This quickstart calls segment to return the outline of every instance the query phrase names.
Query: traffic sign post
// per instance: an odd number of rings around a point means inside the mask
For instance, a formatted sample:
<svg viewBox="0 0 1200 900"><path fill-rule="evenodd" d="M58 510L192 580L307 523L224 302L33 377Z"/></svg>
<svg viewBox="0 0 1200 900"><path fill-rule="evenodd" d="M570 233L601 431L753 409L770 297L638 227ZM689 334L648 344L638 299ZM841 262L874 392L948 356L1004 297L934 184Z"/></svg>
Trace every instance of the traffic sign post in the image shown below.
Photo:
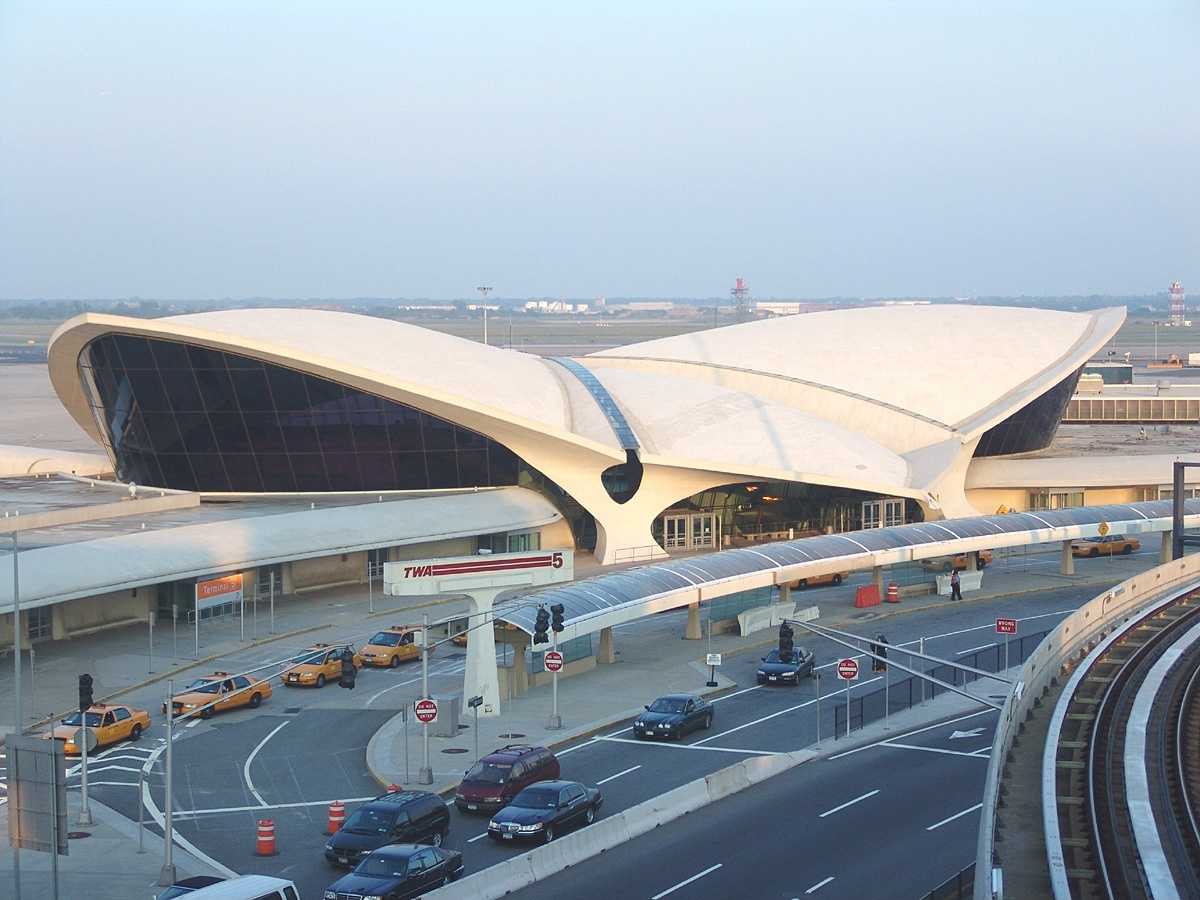
<svg viewBox="0 0 1200 900"><path fill-rule="evenodd" d="M846 736L849 737L850 729L850 692L851 682L857 679L859 674L859 666L856 660L849 658L842 658L837 665L837 672L838 678L846 682Z"/></svg>
<svg viewBox="0 0 1200 900"><path fill-rule="evenodd" d="M816 745L819 746L821 741L820 732L821 719L820 712L821 688L821 676L819 672L814 669L812 676L816 686Z"/></svg>
<svg viewBox="0 0 1200 900"><path fill-rule="evenodd" d="M552 712L547 724L547 730L558 730L563 728L558 706L558 673L562 666L563 655L557 650L558 631L552 629L552 649L544 654L544 665L552 674ZM552 661L557 662L556 666L552 668Z"/></svg>
<svg viewBox="0 0 1200 900"><path fill-rule="evenodd" d="M1015 618L997 618L995 627L996 633L1006 635L1017 635L1018 623ZM1009 639L1006 637L1004 641L1004 668L1006 672L1009 667Z"/></svg>
<svg viewBox="0 0 1200 900"><path fill-rule="evenodd" d="M421 638L422 696L413 710L422 724L423 740L423 764L418 775L418 782L424 784L433 784L433 776L430 759L429 731L428 724L436 718L438 704L429 698L428 671L429 629L429 616L427 612L423 614L423 626ZM427 716L431 705L432 709L432 716L423 720L421 710L422 704L429 704L424 707Z"/></svg>
<svg viewBox="0 0 1200 900"><path fill-rule="evenodd" d="M710 670L709 679L706 683L706 687L716 687L718 684L715 678L715 668L722 664L722 655L719 653L706 653L706 663Z"/></svg>

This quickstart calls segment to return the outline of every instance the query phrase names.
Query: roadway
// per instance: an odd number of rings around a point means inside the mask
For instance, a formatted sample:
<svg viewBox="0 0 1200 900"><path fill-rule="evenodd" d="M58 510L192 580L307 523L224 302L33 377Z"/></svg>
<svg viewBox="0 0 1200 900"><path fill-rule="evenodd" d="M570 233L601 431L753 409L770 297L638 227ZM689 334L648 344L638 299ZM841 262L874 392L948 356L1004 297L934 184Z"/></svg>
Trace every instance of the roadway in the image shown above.
<svg viewBox="0 0 1200 900"><path fill-rule="evenodd" d="M321 857L328 802L342 798L350 807L381 792L363 764L366 743L377 728L420 693L416 666L363 672L357 691L275 688L274 696L257 712L235 711L182 727L174 746L176 822L183 844L236 871L278 874L296 880L303 897L317 897L338 876ZM728 655L723 672L741 686L717 699L713 730L695 733L677 745L632 743L627 724L558 749L564 777L602 786L606 812L621 810L750 755L797 749L814 743L817 728L815 684L807 681L798 687L754 687L757 653ZM881 748L806 768L787 777L796 780L796 814L853 796L811 780L811 772L854 770L872 760L886 768L886 778L875 777L884 799L917 789L929 777L930 801L887 809L901 832L913 832L978 799L987 758L976 753L991 741L986 733L970 748L972 757ZM855 631L871 637L882 629L894 645L926 637L927 652L952 658L993 643L995 616L1017 617L1024 635L1054 627L1060 617L1099 592L1094 585L1066 587L995 602L924 610L875 622L876 611L864 610ZM151 815L162 809L162 718L156 715L154 729L139 745L119 745L91 762L95 796L133 819L137 819L137 770L153 761L147 793ZM521 851L483 838L487 819L453 811L448 846L463 850L468 871L477 871ZM951 842L942 856L928 856L895 850L894 866L926 891L970 860L971 848ZM272 817L278 829L279 855L267 859L253 856L254 820ZM461 682L462 653L440 653L431 668L434 685ZM814 647L820 668L827 674L842 648L800 632L796 643ZM627 628L667 629L677 641L685 613L681 611L630 624ZM864 668L864 677L851 689L856 693L877 689L883 682ZM830 701L821 702L821 734L828 738L834 718ZM419 764L417 731L414 727L413 772ZM845 784L867 783L861 770ZM842 835L848 845L861 844L861 836ZM839 857L820 852L814 859L835 861ZM281 658L294 649L283 645L275 651ZM251 662L233 657L225 668ZM801 829L800 838L807 848L810 832ZM647 685L647 702L654 697L654 685ZM936 731L918 741L940 740ZM940 840L955 831L938 829ZM882 840L879 853L893 853ZM854 873L828 873L849 880ZM808 592L818 603L822 590ZM823 692L836 681L827 676Z"/></svg>

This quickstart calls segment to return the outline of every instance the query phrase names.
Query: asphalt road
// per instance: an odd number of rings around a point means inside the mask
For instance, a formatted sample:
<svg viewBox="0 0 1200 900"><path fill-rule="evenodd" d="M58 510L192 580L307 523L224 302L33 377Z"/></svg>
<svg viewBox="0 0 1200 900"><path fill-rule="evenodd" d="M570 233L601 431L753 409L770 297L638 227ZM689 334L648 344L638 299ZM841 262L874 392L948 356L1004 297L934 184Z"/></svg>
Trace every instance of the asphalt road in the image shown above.
<svg viewBox="0 0 1200 900"><path fill-rule="evenodd" d="M235 711L183 728L174 746L176 820L179 835L193 847L236 871L283 875L296 881L304 897L317 897L338 876L321 857L328 802L342 798L350 807L380 792L363 763L367 740L384 721L417 696L419 685L412 667L364 672L354 693L329 686L321 690L278 688L260 711ZM754 687L755 654L728 655L723 671L742 687L716 700L716 717L712 731L695 733L677 745L633 743L627 726L559 749L564 777L599 785L605 796L604 813L619 811L752 754L791 750L809 745L817 738L816 685L808 681L797 687ZM1098 588L1074 586L992 603L919 611L875 623L868 609L853 630L869 636L883 629L893 645L925 638L928 653L950 657L994 643L993 624L998 614L1018 617L1023 635L1053 627L1063 614L1096 594ZM120 745L93 761L89 769L98 798L137 819L137 770L150 758L157 759L147 788L155 810L162 810L162 727L158 725L139 745ZM521 851L483 838L487 819L453 811L448 845L463 850L469 873ZM983 777L983 765L974 758L964 767L954 755L885 749L848 757L878 758L889 783L905 784L938 763ZM913 834L926 816L979 792L964 781L961 795L941 790L933 780L938 802L928 807L888 807L897 828L870 828L845 840L861 845L864 835L879 843L879 853L891 853L889 835ZM946 855L946 865L936 869L906 849L896 852L895 866L926 890L970 860L970 849ZM275 820L280 854L269 859L253 856L254 821L267 817ZM831 668L843 649L800 632L796 642L815 648L825 691L834 683ZM798 800L797 813L843 795L807 780L822 764L788 776L813 793L810 800ZM446 654L432 666L436 679L461 680L461 659ZM831 734L833 705L827 699L820 702L823 736ZM882 685L864 669L864 676L851 688L856 694ZM643 627L663 628L663 617L654 617ZM807 848L811 834L803 828L798 832ZM414 728L414 772L419 762ZM893 669L893 678L908 677Z"/></svg>

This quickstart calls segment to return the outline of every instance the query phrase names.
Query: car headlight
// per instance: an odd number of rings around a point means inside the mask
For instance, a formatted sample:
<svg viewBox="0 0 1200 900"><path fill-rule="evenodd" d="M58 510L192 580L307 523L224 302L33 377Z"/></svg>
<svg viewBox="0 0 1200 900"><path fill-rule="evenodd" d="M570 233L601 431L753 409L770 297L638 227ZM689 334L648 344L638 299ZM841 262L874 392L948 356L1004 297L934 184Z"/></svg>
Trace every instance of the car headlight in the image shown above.
<svg viewBox="0 0 1200 900"><path fill-rule="evenodd" d="M362 900L383 900L383 898L379 895L364 895Z"/></svg>
<svg viewBox="0 0 1200 900"><path fill-rule="evenodd" d="M492 797L484 798L484 802L494 803L498 803L502 801L502 798L499 796Z"/></svg>
<svg viewBox="0 0 1200 900"><path fill-rule="evenodd" d="M323 895L324 900L336 900L336 893L331 890L326 890Z"/></svg>
<svg viewBox="0 0 1200 900"><path fill-rule="evenodd" d="M762 676L766 676L767 674L765 671L761 669L757 671L757 675Z"/></svg>
<svg viewBox="0 0 1200 900"><path fill-rule="evenodd" d="M634 727L644 727L645 723L640 720L635 720L634 724L633 722Z"/></svg>
<svg viewBox="0 0 1200 900"><path fill-rule="evenodd" d="M543 823L535 823L530 825L521 825L518 830L521 832L528 833L539 831L543 828Z"/></svg>
<svg viewBox="0 0 1200 900"><path fill-rule="evenodd" d="M183 704L182 707L185 710L191 710L196 708L196 704Z"/></svg>
<svg viewBox="0 0 1200 900"><path fill-rule="evenodd" d="M325 847L326 850L330 850L332 851L334 849L332 840L326 842Z"/></svg>

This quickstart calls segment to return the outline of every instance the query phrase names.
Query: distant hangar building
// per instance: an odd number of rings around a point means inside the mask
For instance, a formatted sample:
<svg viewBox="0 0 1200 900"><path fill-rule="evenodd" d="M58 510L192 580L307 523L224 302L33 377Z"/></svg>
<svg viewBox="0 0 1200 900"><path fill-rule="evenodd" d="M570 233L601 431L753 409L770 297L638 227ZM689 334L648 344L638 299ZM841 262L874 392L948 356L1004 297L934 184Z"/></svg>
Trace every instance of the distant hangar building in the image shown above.
<svg viewBox="0 0 1200 900"><path fill-rule="evenodd" d="M965 493L972 459L1039 450L1050 444L1084 364L1111 338L1124 320L1123 308L1077 313L1019 308L933 305L861 308L758 321L606 350L578 358L547 358L489 346L399 322L322 310L262 309L224 311L149 320L87 313L62 325L49 349L50 379L70 414L105 449L120 481L217 495L468 490L516 485L540 492L571 522L574 542L604 564L663 556L668 551L735 545L798 531L842 530L978 512Z"/></svg>

